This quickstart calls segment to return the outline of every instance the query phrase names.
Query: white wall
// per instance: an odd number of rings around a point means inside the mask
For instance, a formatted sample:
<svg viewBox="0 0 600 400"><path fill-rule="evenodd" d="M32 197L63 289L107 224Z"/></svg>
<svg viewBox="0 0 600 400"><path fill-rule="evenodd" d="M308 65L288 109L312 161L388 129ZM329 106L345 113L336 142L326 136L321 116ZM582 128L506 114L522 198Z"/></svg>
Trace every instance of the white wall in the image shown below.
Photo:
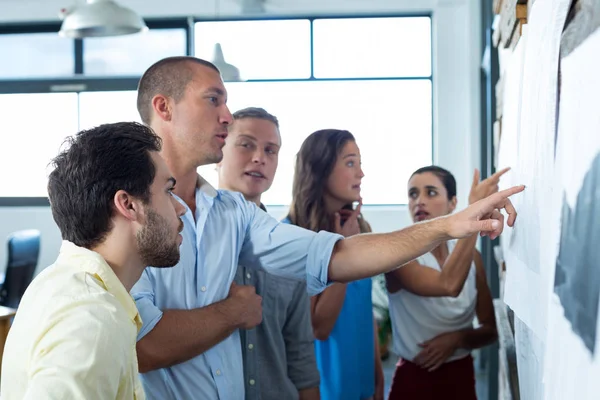
<svg viewBox="0 0 600 400"><path fill-rule="evenodd" d="M326 2L321 0L267 0L271 5L270 14L298 15L375 13L432 12L432 18L434 53L433 60L434 115L434 162L449 169L455 174L458 183L459 207L465 207L473 169L479 166L480 126L479 88L480 18L480 2L472 0L331 0ZM40 265L44 267L52 263L57 254L60 243L60 236L48 208L0 207L0 244L11 231L27 228L37 228L43 232ZM163 17L189 15L214 17L214 1L200 1L172 0L167 3L156 0L119 0L121 4L132 7L146 17ZM57 10L72 3L68 0L1 0L0 5L0 22L56 20ZM394 207L364 206L364 214L376 231L383 232L401 228L410 222L405 206ZM221 1L220 15L239 13L239 6L232 1ZM0 245L0 266L5 265L5 247ZM282 208L275 208L270 211L278 218L285 212ZM404 184L391 178L390 185Z"/></svg>

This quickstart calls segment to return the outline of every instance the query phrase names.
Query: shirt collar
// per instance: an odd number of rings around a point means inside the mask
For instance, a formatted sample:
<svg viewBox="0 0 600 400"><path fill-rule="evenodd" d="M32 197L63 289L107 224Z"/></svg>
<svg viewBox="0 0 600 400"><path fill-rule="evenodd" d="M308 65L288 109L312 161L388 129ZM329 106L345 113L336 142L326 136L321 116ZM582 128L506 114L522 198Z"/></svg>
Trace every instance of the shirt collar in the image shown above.
<svg viewBox="0 0 600 400"><path fill-rule="evenodd" d="M196 186L198 190L211 197L217 197L218 193L218 192L211 184L198 174L197 177L197 182Z"/></svg>
<svg viewBox="0 0 600 400"><path fill-rule="evenodd" d="M91 274L103 285L104 289L116 298L126 311L129 317L135 322L140 330L142 323L135 302L115 273L100 254L85 248L77 246L71 242L64 240L61 246L59 257L74 258L84 258L86 262L79 263L78 267Z"/></svg>

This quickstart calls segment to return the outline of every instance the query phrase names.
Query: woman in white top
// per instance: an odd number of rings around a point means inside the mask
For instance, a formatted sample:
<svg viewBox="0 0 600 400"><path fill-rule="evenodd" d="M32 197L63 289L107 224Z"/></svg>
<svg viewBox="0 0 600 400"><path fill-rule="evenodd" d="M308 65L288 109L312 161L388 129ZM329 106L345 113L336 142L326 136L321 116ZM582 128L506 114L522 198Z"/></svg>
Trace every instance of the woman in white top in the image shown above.
<svg viewBox="0 0 600 400"><path fill-rule="evenodd" d="M491 344L496 340L497 334L491 294L486 282L485 272L480 253L475 248L477 235L456 241L444 242L430 252L386 275L393 335L393 351L400 356L389 395L390 400L476 399L474 370L470 350ZM414 222L424 221L452 213L456 206L456 181L450 172L437 166L428 166L415 171L408 182L409 209ZM476 170L469 198L469 205L496 191L499 178L506 169L481 182ZM433 280L428 278L445 270L455 272L446 286L432 285ZM473 320L477 316L480 326L474 329Z"/></svg>

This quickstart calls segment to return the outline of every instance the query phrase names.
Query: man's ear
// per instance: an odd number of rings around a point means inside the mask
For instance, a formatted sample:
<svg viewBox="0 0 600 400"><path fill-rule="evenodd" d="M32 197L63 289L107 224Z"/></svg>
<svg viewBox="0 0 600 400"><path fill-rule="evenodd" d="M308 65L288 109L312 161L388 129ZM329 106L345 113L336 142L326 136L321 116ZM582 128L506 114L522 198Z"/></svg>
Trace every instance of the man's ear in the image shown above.
<svg viewBox="0 0 600 400"><path fill-rule="evenodd" d="M170 121L172 118L172 113L171 102L169 98L161 94L156 94L152 99L152 108L155 115L159 118L164 121Z"/></svg>
<svg viewBox="0 0 600 400"><path fill-rule="evenodd" d="M143 211L141 205L141 201L123 190L120 190L116 192L113 200L115 208L116 213L127 219L131 221L138 221L141 217Z"/></svg>

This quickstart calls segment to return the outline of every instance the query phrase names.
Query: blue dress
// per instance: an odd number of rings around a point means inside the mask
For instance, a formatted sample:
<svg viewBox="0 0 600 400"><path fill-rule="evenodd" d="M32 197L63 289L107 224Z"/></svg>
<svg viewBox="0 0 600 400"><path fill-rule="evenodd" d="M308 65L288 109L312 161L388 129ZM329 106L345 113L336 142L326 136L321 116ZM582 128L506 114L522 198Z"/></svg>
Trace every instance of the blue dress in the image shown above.
<svg viewBox="0 0 600 400"><path fill-rule="evenodd" d="M315 348L317 363L321 378L320 391L322 400L357 400L366 399L374 395L375 387L375 372L374 335L372 297L372 280L368 278L347 284L345 299L340 314L328 339L323 341L315 340ZM291 223L286 218L283 223Z"/></svg>
<svg viewBox="0 0 600 400"><path fill-rule="evenodd" d="M347 284L346 296L340 314L328 339L323 341L315 340L315 347L317 363L321 376L320 392L322 400L356 400L365 399L373 396L375 387L375 373L374 332L371 290L373 281L369 278Z"/></svg>

